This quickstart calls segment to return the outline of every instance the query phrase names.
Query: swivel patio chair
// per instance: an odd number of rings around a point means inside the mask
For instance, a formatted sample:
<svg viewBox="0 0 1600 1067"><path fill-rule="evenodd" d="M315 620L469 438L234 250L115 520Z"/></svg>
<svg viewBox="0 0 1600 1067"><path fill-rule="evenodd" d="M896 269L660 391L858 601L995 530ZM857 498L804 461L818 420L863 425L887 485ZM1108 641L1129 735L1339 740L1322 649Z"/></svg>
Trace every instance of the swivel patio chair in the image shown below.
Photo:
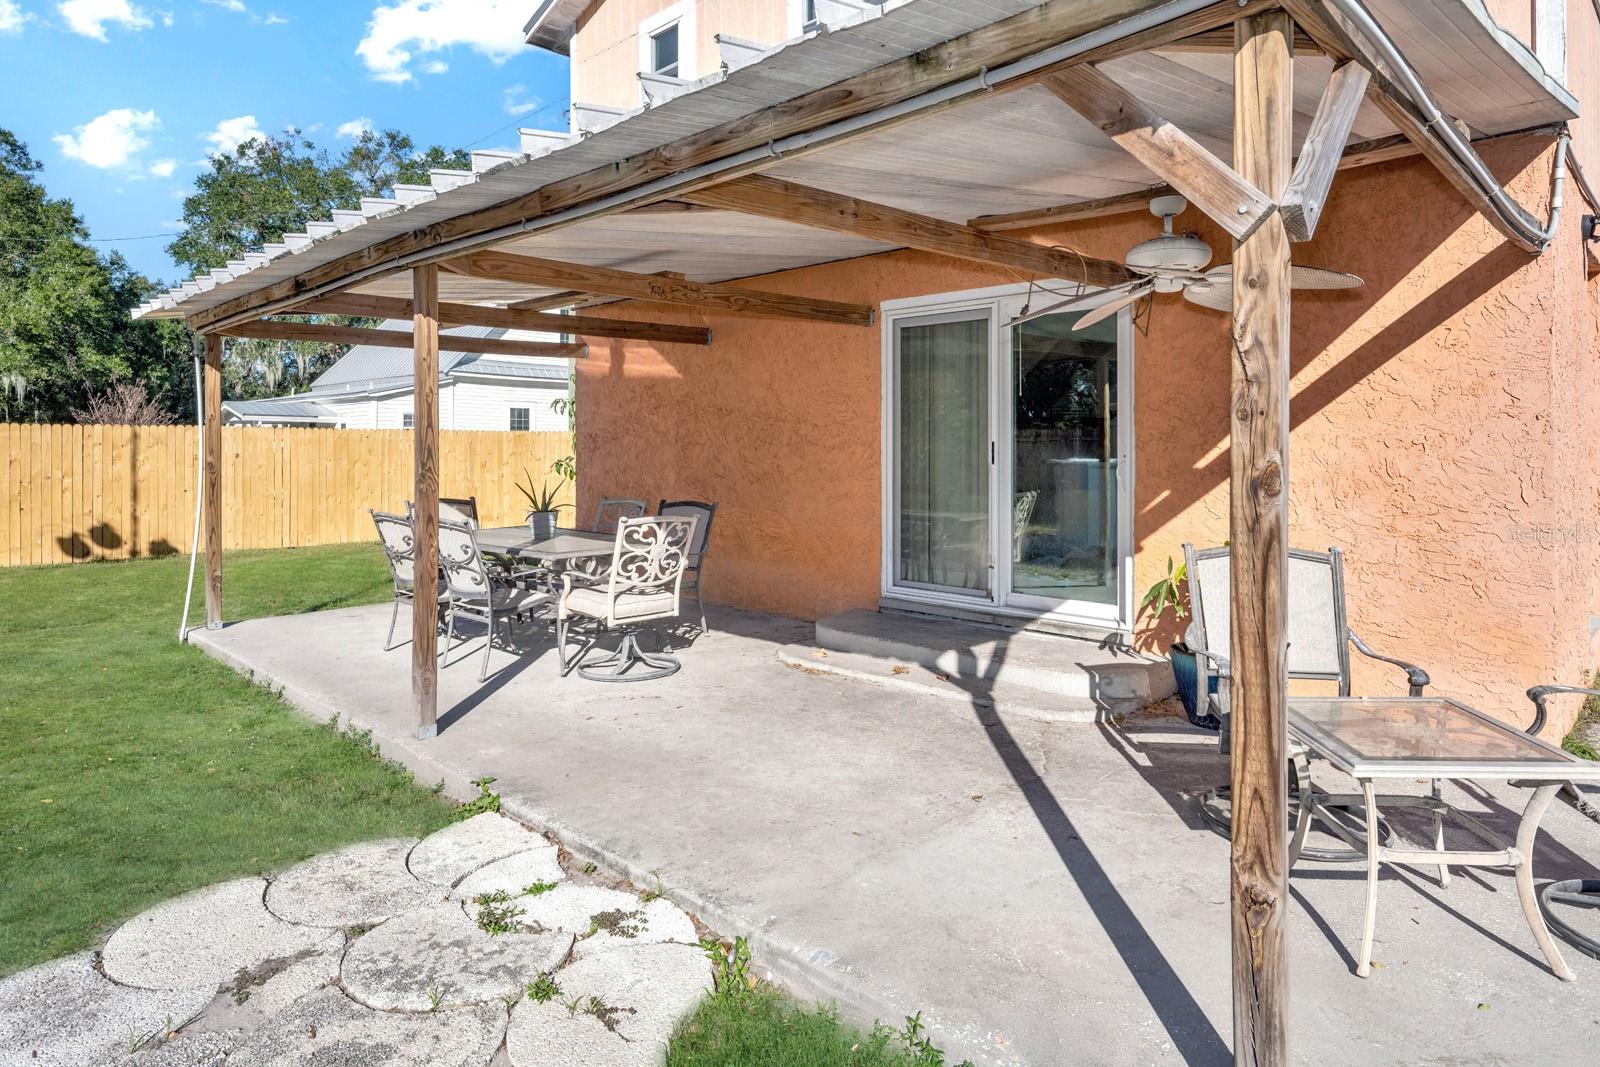
<svg viewBox="0 0 1600 1067"><path fill-rule="evenodd" d="M475 528L479 527L478 510L475 496L463 498L439 497L439 521L469 525ZM408 499L406 503L407 518L414 518L414 502Z"/></svg>
<svg viewBox="0 0 1600 1067"><path fill-rule="evenodd" d="M685 575L686 588L694 593L696 611L699 617L699 628L703 634L707 629L702 597L701 580L704 559L708 552L710 532L717 504L690 500L673 501L661 500L658 509L658 516L672 515L693 517L698 520L692 537Z"/></svg>
<svg viewBox="0 0 1600 1067"><path fill-rule="evenodd" d="M415 549L412 522L406 517L369 509L377 531L380 544L385 554L391 577L393 604L390 627L384 646L386 652L397 646L392 642L401 602L410 603L414 600L414 571ZM438 597L442 604L447 598L442 589Z"/></svg>
<svg viewBox="0 0 1600 1067"><path fill-rule="evenodd" d="M1347 624L1342 551L1332 547L1325 553L1290 548L1287 575L1287 678L1337 684L1339 696L1350 696L1350 648L1405 671L1410 696L1421 696L1430 679L1421 667L1373 651ZM1225 756L1231 753L1230 665L1228 658L1231 637L1230 550L1226 547L1198 549L1187 543L1183 545L1188 579L1191 619L1184 638L1198 660L1198 690L1206 709L1219 723L1220 749ZM1215 830L1227 836L1231 831L1231 789L1225 785L1206 794L1200 806L1201 817ZM1310 787L1308 758L1302 746L1290 744L1290 797ZM1308 860L1339 862L1364 858L1352 849L1303 848L1299 854ZM1435 839L1443 836L1443 816L1439 809L1434 812ZM1431 795L1439 804L1439 782L1433 782Z"/></svg>
<svg viewBox="0 0 1600 1067"><path fill-rule="evenodd" d="M641 681L664 677L680 670L681 661L666 653L646 653L638 645L637 634L642 625L679 616L681 590L698 522L692 517L655 516L619 519L612 558L607 572L599 578L569 571L563 573L556 617L556 634L563 678L574 669L585 678L600 681ZM567 654L569 632L576 617L591 619L596 631L571 658ZM590 663L584 659L598 642L600 630L621 633L621 641L616 653Z"/></svg>
<svg viewBox="0 0 1600 1067"><path fill-rule="evenodd" d="M1539 902L1549 928L1564 940L1585 954L1600 960L1600 939L1575 927L1554 905L1600 910L1600 877L1590 879L1572 879L1553 881L1545 885L1539 893ZM1600 690L1560 685L1541 685L1527 689L1527 696L1535 704L1535 718L1525 731L1532 736L1538 736L1547 721L1547 699L1554 694L1573 694L1600 698ZM1581 814L1600 823L1600 812L1573 784L1568 783L1557 795Z"/></svg>
<svg viewBox="0 0 1600 1067"><path fill-rule="evenodd" d="M554 596L546 590L524 589L497 578L487 566L477 543L474 529L466 524L441 522L439 528L439 556L448 594L446 642L444 652L446 666L454 637L456 619L465 617L484 622L487 630L483 658L478 677L479 682L486 680L498 623L504 625L508 646L510 642L512 621L520 616L537 614L553 606Z"/></svg>
<svg viewBox="0 0 1600 1067"><path fill-rule="evenodd" d="M642 500L602 497L598 503L592 528L594 532L613 533L619 520L623 518L634 518L644 516L647 510L647 503Z"/></svg>

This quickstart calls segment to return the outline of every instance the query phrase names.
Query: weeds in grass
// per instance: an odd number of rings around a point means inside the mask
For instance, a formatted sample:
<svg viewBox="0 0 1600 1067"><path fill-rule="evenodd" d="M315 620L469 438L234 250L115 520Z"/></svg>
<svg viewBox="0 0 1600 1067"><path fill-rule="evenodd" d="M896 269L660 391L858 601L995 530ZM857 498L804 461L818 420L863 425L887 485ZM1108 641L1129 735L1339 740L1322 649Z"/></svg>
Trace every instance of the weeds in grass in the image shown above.
<svg viewBox="0 0 1600 1067"><path fill-rule="evenodd" d="M527 998L538 1003L545 1003L560 995L562 990L550 972L542 972L533 981L528 983L526 989Z"/></svg>
<svg viewBox="0 0 1600 1067"><path fill-rule="evenodd" d="M551 882L539 881L526 886L521 892L521 896L537 897L557 887L557 882Z"/></svg>
<svg viewBox="0 0 1600 1067"><path fill-rule="evenodd" d="M715 994L719 996L738 997L748 993L754 985L749 971L750 951L747 939L738 935L730 949L725 950L722 944L713 939L701 939L700 946L712 964Z"/></svg>
<svg viewBox="0 0 1600 1067"><path fill-rule="evenodd" d="M598 869L597 865L591 862L585 864L581 871L586 875L593 875Z"/></svg>
<svg viewBox="0 0 1600 1067"><path fill-rule="evenodd" d="M503 890L478 895L473 901L479 908L475 921L477 926L487 934L495 936L512 932L517 929L517 919L524 915L525 909L511 904L512 896Z"/></svg>
<svg viewBox="0 0 1600 1067"><path fill-rule="evenodd" d="M471 780L472 784L480 790L478 796L460 805L455 812L456 821L462 821L483 813L501 811L501 797L487 788L498 779L487 776Z"/></svg>

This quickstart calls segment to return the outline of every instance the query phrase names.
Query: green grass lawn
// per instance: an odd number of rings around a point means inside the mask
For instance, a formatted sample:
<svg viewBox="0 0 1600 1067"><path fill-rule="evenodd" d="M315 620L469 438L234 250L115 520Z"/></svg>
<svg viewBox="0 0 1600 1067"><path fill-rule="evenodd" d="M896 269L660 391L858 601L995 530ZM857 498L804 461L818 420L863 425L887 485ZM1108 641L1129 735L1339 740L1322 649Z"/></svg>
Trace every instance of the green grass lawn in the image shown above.
<svg viewBox="0 0 1600 1067"><path fill-rule="evenodd" d="M944 1067L944 1054L915 1034L880 1026L869 1034L841 1022L831 1009L802 1007L777 990L763 987L738 998L715 993L703 1001L692 1017L679 1027L668 1049L666 1067L824 1067Z"/></svg>
<svg viewBox="0 0 1600 1067"><path fill-rule="evenodd" d="M277 869L348 842L385 836L424 834L451 821L453 804L414 783L407 773L374 758L362 743L293 714L279 699L198 650L176 643L188 560L179 558L0 570L0 813L0 975L89 946L124 919L162 899L231 877ZM230 620L384 601L390 595L383 557L374 545L227 554L224 597Z"/></svg>

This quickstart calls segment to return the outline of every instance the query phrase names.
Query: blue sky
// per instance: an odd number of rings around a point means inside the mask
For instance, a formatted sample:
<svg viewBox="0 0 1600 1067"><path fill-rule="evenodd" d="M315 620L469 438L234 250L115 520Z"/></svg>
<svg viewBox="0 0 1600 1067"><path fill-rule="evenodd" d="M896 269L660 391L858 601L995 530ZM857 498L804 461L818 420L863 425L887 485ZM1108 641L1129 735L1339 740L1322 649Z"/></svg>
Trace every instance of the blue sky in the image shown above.
<svg viewBox="0 0 1600 1067"><path fill-rule="evenodd" d="M402 129L423 146L486 148L515 146L518 125L566 129L567 60L522 43L520 31L537 0L0 0L0 68L6 71L7 101L0 118L46 167L41 178L52 196L71 198L96 239L174 232L184 196L205 164L206 154L252 134L298 127L319 145L337 152L359 124ZM163 249L170 237L103 242L121 251L136 269L167 282L183 280Z"/></svg>

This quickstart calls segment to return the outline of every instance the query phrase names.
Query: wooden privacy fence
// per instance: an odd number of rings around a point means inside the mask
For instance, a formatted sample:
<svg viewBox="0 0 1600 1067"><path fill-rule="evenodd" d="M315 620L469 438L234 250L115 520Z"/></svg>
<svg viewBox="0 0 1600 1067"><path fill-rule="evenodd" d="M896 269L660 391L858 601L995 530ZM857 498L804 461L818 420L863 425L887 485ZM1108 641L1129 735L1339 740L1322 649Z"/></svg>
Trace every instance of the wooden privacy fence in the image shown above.
<svg viewBox="0 0 1600 1067"><path fill-rule="evenodd" d="M0 424L4 510L0 517L0 566L153 556L189 551L194 513L198 441L194 426L158 427ZM412 431L223 427L223 548L274 548L376 540L367 508L402 511L413 490ZM476 496L485 526L522 522L527 507L514 485L526 468L537 484L557 480L550 466L571 451L570 436L559 432L442 431L440 489L443 496ZM560 499L572 503L572 486L567 485Z"/></svg>

